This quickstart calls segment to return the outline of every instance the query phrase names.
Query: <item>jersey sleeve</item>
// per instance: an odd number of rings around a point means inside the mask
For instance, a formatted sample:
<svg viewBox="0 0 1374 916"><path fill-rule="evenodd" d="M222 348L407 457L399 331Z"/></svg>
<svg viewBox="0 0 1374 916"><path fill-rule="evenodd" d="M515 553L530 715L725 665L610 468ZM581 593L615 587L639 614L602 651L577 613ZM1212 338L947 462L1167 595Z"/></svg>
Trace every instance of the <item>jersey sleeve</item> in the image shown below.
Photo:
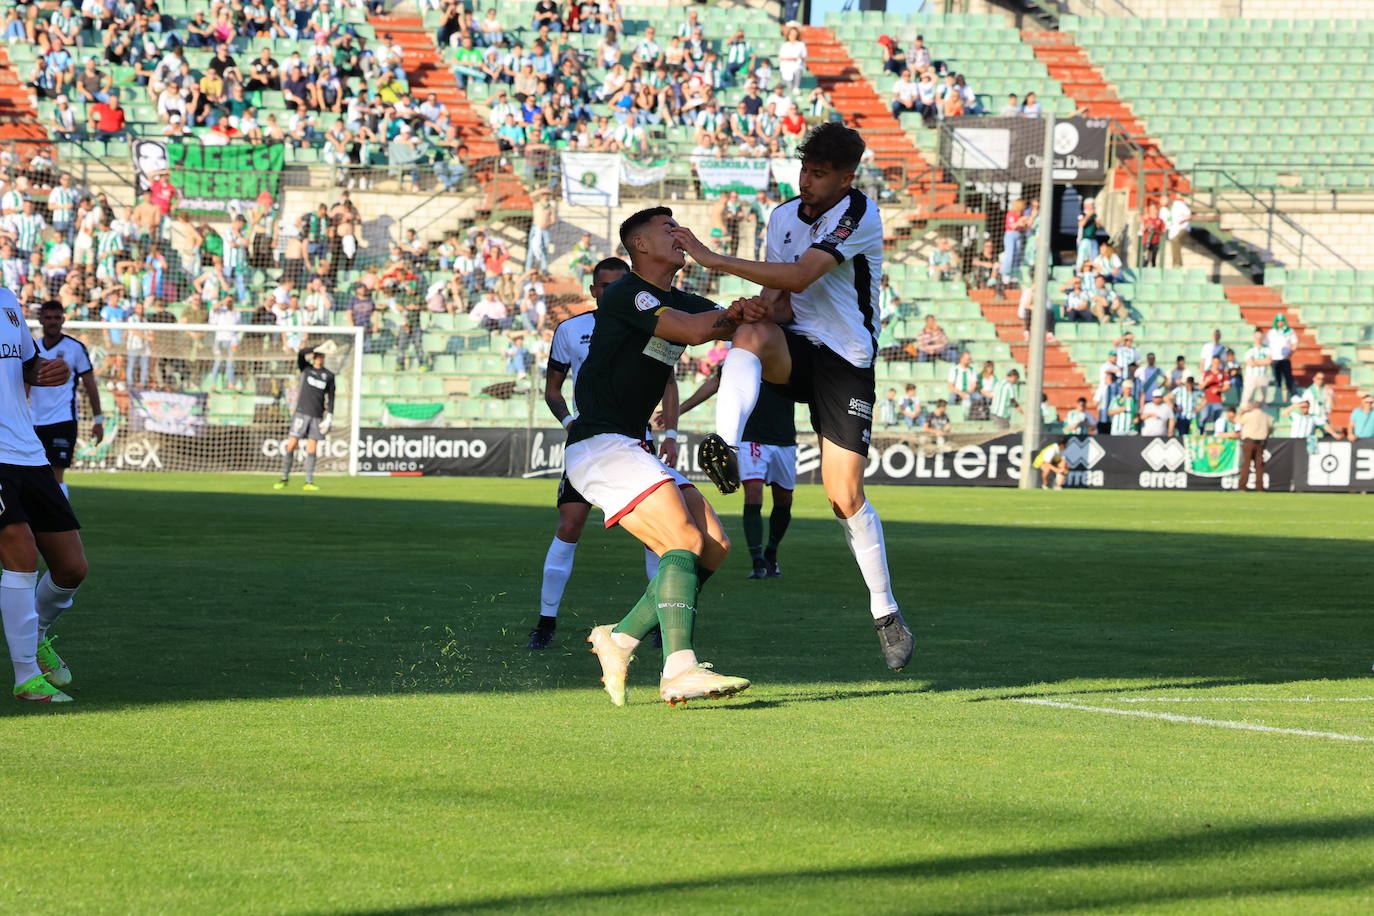
<svg viewBox="0 0 1374 916"><path fill-rule="evenodd" d="M566 331L567 320L559 324L554 333L550 349L548 364L549 369L565 373L570 370L573 358L569 342L570 334Z"/></svg>
<svg viewBox="0 0 1374 916"><path fill-rule="evenodd" d="M881 250L883 236L881 218L875 205L860 193L856 192L851 197L850 204L833 229L825 236L810 246L827 252L835 258L838 263L843 263L856 255L870 253L875 249Z"/></svg>
<svg viewBox="0 0 1374 916"><path fill-rule="evenodd" d="M93 366L90 360L87 348L79 342L76 342L76 346L72 348L73 351L71 369L74 375L78 377L93 371Z"/></svg>
<svg viewBox="0 0 1374 916"><path fill-rule="evenodd" d="M621 321L638 331L653 335L657 325L660 314L671 307L665 302L666 296L651 290L639 288L626 283L618 283L604 293L598 311L615 320Z"/></svg>
<svg viewBox="0 0 1374 916"><path fill-rule="evenodd" d="M779 216L782 211L781 207L775 209L773 213L769 218L766 230L765 260L769 262L783 262L787 260L780 242L784 232L780 227L783 221Z"/></svg>

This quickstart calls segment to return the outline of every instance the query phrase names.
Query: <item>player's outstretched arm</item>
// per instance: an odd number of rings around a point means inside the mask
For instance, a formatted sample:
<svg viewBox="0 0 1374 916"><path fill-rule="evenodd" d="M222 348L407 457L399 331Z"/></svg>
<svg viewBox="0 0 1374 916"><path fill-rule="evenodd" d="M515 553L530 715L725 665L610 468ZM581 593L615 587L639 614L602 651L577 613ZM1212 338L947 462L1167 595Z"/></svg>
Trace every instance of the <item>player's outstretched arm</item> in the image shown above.
<svg viewBox="0 0 1374 916"><path fill-rule="evenodd" d="M674 236L688 254L703 268L725 272L758 284L764 288L789 292L801 292L836 266L836 256L821 248L809 248L797 262L761 262L732 257L713 251L703 243L686 227L678 226L672 230Z"/></svg>
<svg viewBox="0 0 1374 916"><path fill-rule="evenodd" d="M656 337L683 345L694 345L716 340L730 339L740 324L757 322L767 318L765 307L758 298L735 300L728 309L707 311L693 314L669 308L662 309L652 334Z"/></svg>
<svg viewBox="0 0 1374 916"><path fill-rule="evenodd" d="M684 414L708 400L718 392L720 381L720 373L718 369L712 376L702 383L700 387L681 404L679 413Z"/></svg>
<svg viewBox="0 0 1374 916"><path fill-rule="evenodd" d="M567 375L566 371L551 366L547 369L546 376L544 399L546 404L555 418L566 427L570 412L562 392L562 388Z"/></svg>

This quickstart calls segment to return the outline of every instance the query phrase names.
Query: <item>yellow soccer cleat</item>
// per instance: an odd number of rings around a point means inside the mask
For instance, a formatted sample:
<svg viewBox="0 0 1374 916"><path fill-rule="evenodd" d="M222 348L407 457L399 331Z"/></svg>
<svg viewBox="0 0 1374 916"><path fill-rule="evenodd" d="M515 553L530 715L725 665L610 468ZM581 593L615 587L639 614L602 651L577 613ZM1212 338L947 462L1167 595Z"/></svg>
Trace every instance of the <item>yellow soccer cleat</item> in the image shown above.
<svg viewBox="0 0 1374 916"><path fill-rule="evenodd" d="M737 694L752 686L747 679L722 675L713 672L709 663L704 662L670 679L662 679L660 683L660 695L671 707L683 704L692 699L719 699Z"/></svg>
<svg viewBox="0 0 1374 916"><path fill-rule="evenodd" d="M315 492L320 490L319 486L313 483L306 483L302 486L302 490L308 492Z"/></svg>
<svg viewBox="0 0 1374 916"><path fill-rule="evenodd" d="M629 663L633 657L633 650L620 648L611 637L613 625L603 625L593 628L587 640L592 646L591 650L599 659L603 674L601 679L613 705L624 706L626 699L625 680Z"/></svg>

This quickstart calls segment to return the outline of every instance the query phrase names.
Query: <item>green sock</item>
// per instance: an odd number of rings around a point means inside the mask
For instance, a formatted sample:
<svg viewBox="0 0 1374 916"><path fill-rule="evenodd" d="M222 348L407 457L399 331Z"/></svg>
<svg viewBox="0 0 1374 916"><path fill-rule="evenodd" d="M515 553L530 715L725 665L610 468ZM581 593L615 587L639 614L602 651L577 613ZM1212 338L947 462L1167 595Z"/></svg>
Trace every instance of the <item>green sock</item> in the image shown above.
<svg viewBox="0 0 1374 916"><path fill-rule="evenodd" d="M791 517L791 505L781 506L774 505L769 520L769 537L766 552L770 554L776 554L778 546L783 538L790 523Z"/></svg>
<svg viewBox="0 0 1374 916"><path fill-rule="evenodd" d="M673 652L693 649L692 634L695 612L695 594L697 586L697 555L687 550L670 550L662 555L657 580L657 613L663 639L663 650L665 661Z"/></svg>
<svg viewBox="0 0 1374 916"><path fill-rule="evenodd" d="M628 614L613 628L613 632L625 634L637 640L643 639L658 623L657 592L656 584L659 580L657 575L648 585L644 594Z"/></svg>
<svg viewBox="0 0 1374 916"><path fill-rule="evenodd" d="M747 546L750 554L755 560L762 559L763 549L763 525L761 512L762 504L747 504L743 505L743 524Z"/></svg>

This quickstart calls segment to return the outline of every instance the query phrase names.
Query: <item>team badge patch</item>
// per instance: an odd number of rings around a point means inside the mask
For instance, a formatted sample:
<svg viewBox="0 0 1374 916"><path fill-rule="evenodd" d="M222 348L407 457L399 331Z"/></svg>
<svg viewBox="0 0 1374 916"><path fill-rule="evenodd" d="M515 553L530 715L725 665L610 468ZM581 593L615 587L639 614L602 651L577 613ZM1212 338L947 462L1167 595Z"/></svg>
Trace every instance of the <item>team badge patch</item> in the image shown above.
<svg viewBox="0 0 1374 916"><path fill-rule="evenodd" d="M13 326L18 327L22 324L17 313L13 309L6 308L5 311L10 322Z"/></svg>
<svg viewBox="0 0 1374 916"><path fill-rule="evenodd" d="M838 241L842 241L850 237L857 224L855 219L852 216L846 215L841 217L836 226L830 234L828 240Z"/></svg>
<svg viewBox="0 0 1374 916"><path fill-rule="evenodd" d="M647 311L656 308L661 304L659 299L651 293L647 291L640 291L636 296L634 301L637 309L641 311Z"/></svg>

